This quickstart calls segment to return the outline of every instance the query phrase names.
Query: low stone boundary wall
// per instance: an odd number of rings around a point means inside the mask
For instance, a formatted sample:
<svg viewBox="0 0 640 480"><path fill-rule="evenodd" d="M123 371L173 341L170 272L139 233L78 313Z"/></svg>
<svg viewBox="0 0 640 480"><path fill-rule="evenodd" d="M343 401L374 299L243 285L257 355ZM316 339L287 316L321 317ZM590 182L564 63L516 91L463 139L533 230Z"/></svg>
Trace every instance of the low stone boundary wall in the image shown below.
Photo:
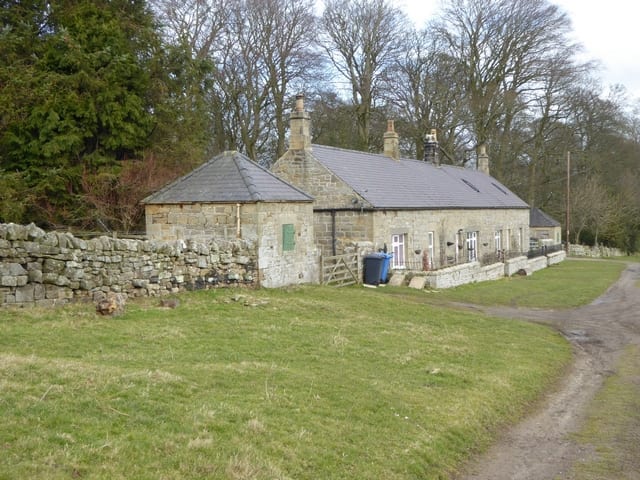
<svg viewBox="0 0 640 480"><path fill-rule="evenodd" d="M566 253L563 249L562 251L555 252L547 255L547 260L548 266L551 266L559 263L566 259Z"/></svg>
<svg viewBox="0 0 640 480"><path fill-rule="evenodd" d="M497 263L485 266L481 268L478 276L476 281L482 281L497 280L505 276L505 269L503 263Z"/></svg>
<svg viewBox="0 0 640 480"><path fill-rule="evenodd" d="M158 296L188 290L212 288L231 285L256 285L258 281L256 268L257 256L255 245L242 241L201 244L188 241L156 242L141 240L116 239L105 236L89 240L79 239L68 233L46 232L34 225L0 224L0 306L25 306L34 305L49 306L85 298L92 298L97 293L118 292L133 296Z"/></svg>
<svg viewBox="0 0 640 480"><path fill-rule="evenodd" d="M528 260L526 268L528 272L533 273L533 272L547 268L548 264L547 256L538 256L540 257L535 257Z"/></svg>
<svg viewBox="0 0 640 480"><path fill-rule="evenodd" d="M438 270L416 274L425 277L425 285L431 288L438 289L450 288L465 284L499 279L505 276L511 276L523 270L529 274L555 264L559 263L567 257L565 251L558 251L550 254L546 256L542 256L529 259L525 256L518 257L508 260L504 263L498 263L482 266L477 262L462 264Z"/></svg>
<svg viewBox="0 0 640 480"><path fill-rule="evenodd" d="M601 258L625 256L625 253L619 249L602 246L588 246L576 244L570 244L569 249L569 254L572 256L581 256Z"/></svg>
<svg viewBox="0 0 640 480"><path fill-rule="evenodd" d="M432 288L438 289L449 288L473 282L473 277L474 271L478 271L480 267L479 263L474 262L469 264L463 264L425 273L425 277L427 278L426 285Z"/></svg>
<svg viewBox="0 0 640 480"><path fill-rule="evenodd" d="M506 260L504 267L504 273L506 277L514 275L519 271L527 268L528 264L528 258L525 256L521 256L513 258Z"/></svg>
<svg viewBox="0 0 640 480"><path fill-rule="evenodd" d="M477 261L471 263L463 264L425 273L426 283L429 287L437 289L450 288L465 284L498 279L504 277L504 265L500 263L485 266L481 266Z"/></svg>

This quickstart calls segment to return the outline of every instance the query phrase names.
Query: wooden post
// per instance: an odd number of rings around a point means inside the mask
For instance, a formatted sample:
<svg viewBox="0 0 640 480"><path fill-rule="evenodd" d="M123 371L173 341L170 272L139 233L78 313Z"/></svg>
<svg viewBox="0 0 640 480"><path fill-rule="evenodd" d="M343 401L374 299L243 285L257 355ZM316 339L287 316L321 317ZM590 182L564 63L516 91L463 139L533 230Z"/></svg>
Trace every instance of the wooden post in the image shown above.
<svg viewBox="0 0 640 480"><path fill-rule="evenodd" d="M569 150L567 153L567 175L566 198L566 252L569 256L570 244L570 165L571 155Z"/></svg>

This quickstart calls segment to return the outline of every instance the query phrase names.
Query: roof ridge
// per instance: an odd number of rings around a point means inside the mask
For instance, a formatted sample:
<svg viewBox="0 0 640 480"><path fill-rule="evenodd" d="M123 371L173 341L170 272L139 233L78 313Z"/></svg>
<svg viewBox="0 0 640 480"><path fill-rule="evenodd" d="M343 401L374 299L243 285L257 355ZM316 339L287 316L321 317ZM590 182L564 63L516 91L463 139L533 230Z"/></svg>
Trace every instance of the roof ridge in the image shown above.
<svg viewBox="0 0 640 480"><path fill-rule="evenodd" d="M234 152L232 159L245 185L252 200L257 201L264 200L258 189L255 183L255 181L247 164L247 161L251 161L242 156L237 153L239 152ZM254 166L258 166L258 165L254 163Z"/></svg>
<svg viewBox="0 0 640 480"><path fill-rule="evenodd" d="M266 174L280 183L281 183L301 194L310 200L314 199L310 195L301 189L294 185L281 178L270 170L256 162L241 154L237 155L246 162L250 162L251 166ZM253 177L250 177L252 181L253 181ZM251 185L255 187L255 183Z"/></svg>

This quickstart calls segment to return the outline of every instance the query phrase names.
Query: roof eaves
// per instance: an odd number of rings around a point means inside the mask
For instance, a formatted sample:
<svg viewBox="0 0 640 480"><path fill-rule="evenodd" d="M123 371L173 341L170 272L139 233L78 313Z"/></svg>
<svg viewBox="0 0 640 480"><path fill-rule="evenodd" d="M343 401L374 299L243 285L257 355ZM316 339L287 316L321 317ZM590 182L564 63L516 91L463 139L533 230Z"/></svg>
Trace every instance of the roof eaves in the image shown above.
<svg viewBox="0 0 640 480"><path fill-rule="evenodd" d="M205 162L190 172L180 177L166 185L159 190L151 194L140 201L141 204L151 203L157 198L164 194L167 190L171 189L187 180L191 177L196 174L201 170L207 167L207 165L213 160L208 160L210 161ZM182 203L193 203L191 202L179 202Z"/></svg>

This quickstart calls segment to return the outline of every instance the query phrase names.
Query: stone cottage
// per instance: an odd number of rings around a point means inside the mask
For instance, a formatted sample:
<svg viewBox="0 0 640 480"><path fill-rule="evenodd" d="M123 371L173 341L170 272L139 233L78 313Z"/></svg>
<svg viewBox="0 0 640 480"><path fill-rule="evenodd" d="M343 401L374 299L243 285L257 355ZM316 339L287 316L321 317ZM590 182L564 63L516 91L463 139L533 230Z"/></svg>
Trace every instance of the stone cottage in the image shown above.
<svg viewBox="0 0 640 480"><path fill-rule="evenodd" d="M543 246L547 247L561 245L561 224L556 220L541 210L535 207L530 209L530 243L533 248L538 248Z"/></svg>
<svg viewBox="0 0 640 480"><path fill-rule="evenodd" d="M255 257L246 261L255 261L260 285L267 287L276 287L299 283L315 283L318 279L318 258L313 225L313 198L297 188L280 179L242 154L234 151L220 154L191 172L144 199L147 237L152 240L188 240L207 244L213 241L218 242L241 239L248 243Z"/></svg>
<svg viewBox="0 0 640 480"><path fill-rule="evenodd" d="M398 136L391 121L384 136L384 154L375 154L311 144L311 125L309 112L305 111L303 95L299 95L290 118L290 149L272 166L272 171L279 177L315 198L313 205L313 225L317 245L324 255L335 255L365 245L375 250L386 249L393 253L392 268L431 269L453 264L494 259L506 255L516 255L528 250L529 228L529 206L488 173L488 156L482 150L476 170L439 164L436 132L427 136L425 160L400 158Z"/></svg>

